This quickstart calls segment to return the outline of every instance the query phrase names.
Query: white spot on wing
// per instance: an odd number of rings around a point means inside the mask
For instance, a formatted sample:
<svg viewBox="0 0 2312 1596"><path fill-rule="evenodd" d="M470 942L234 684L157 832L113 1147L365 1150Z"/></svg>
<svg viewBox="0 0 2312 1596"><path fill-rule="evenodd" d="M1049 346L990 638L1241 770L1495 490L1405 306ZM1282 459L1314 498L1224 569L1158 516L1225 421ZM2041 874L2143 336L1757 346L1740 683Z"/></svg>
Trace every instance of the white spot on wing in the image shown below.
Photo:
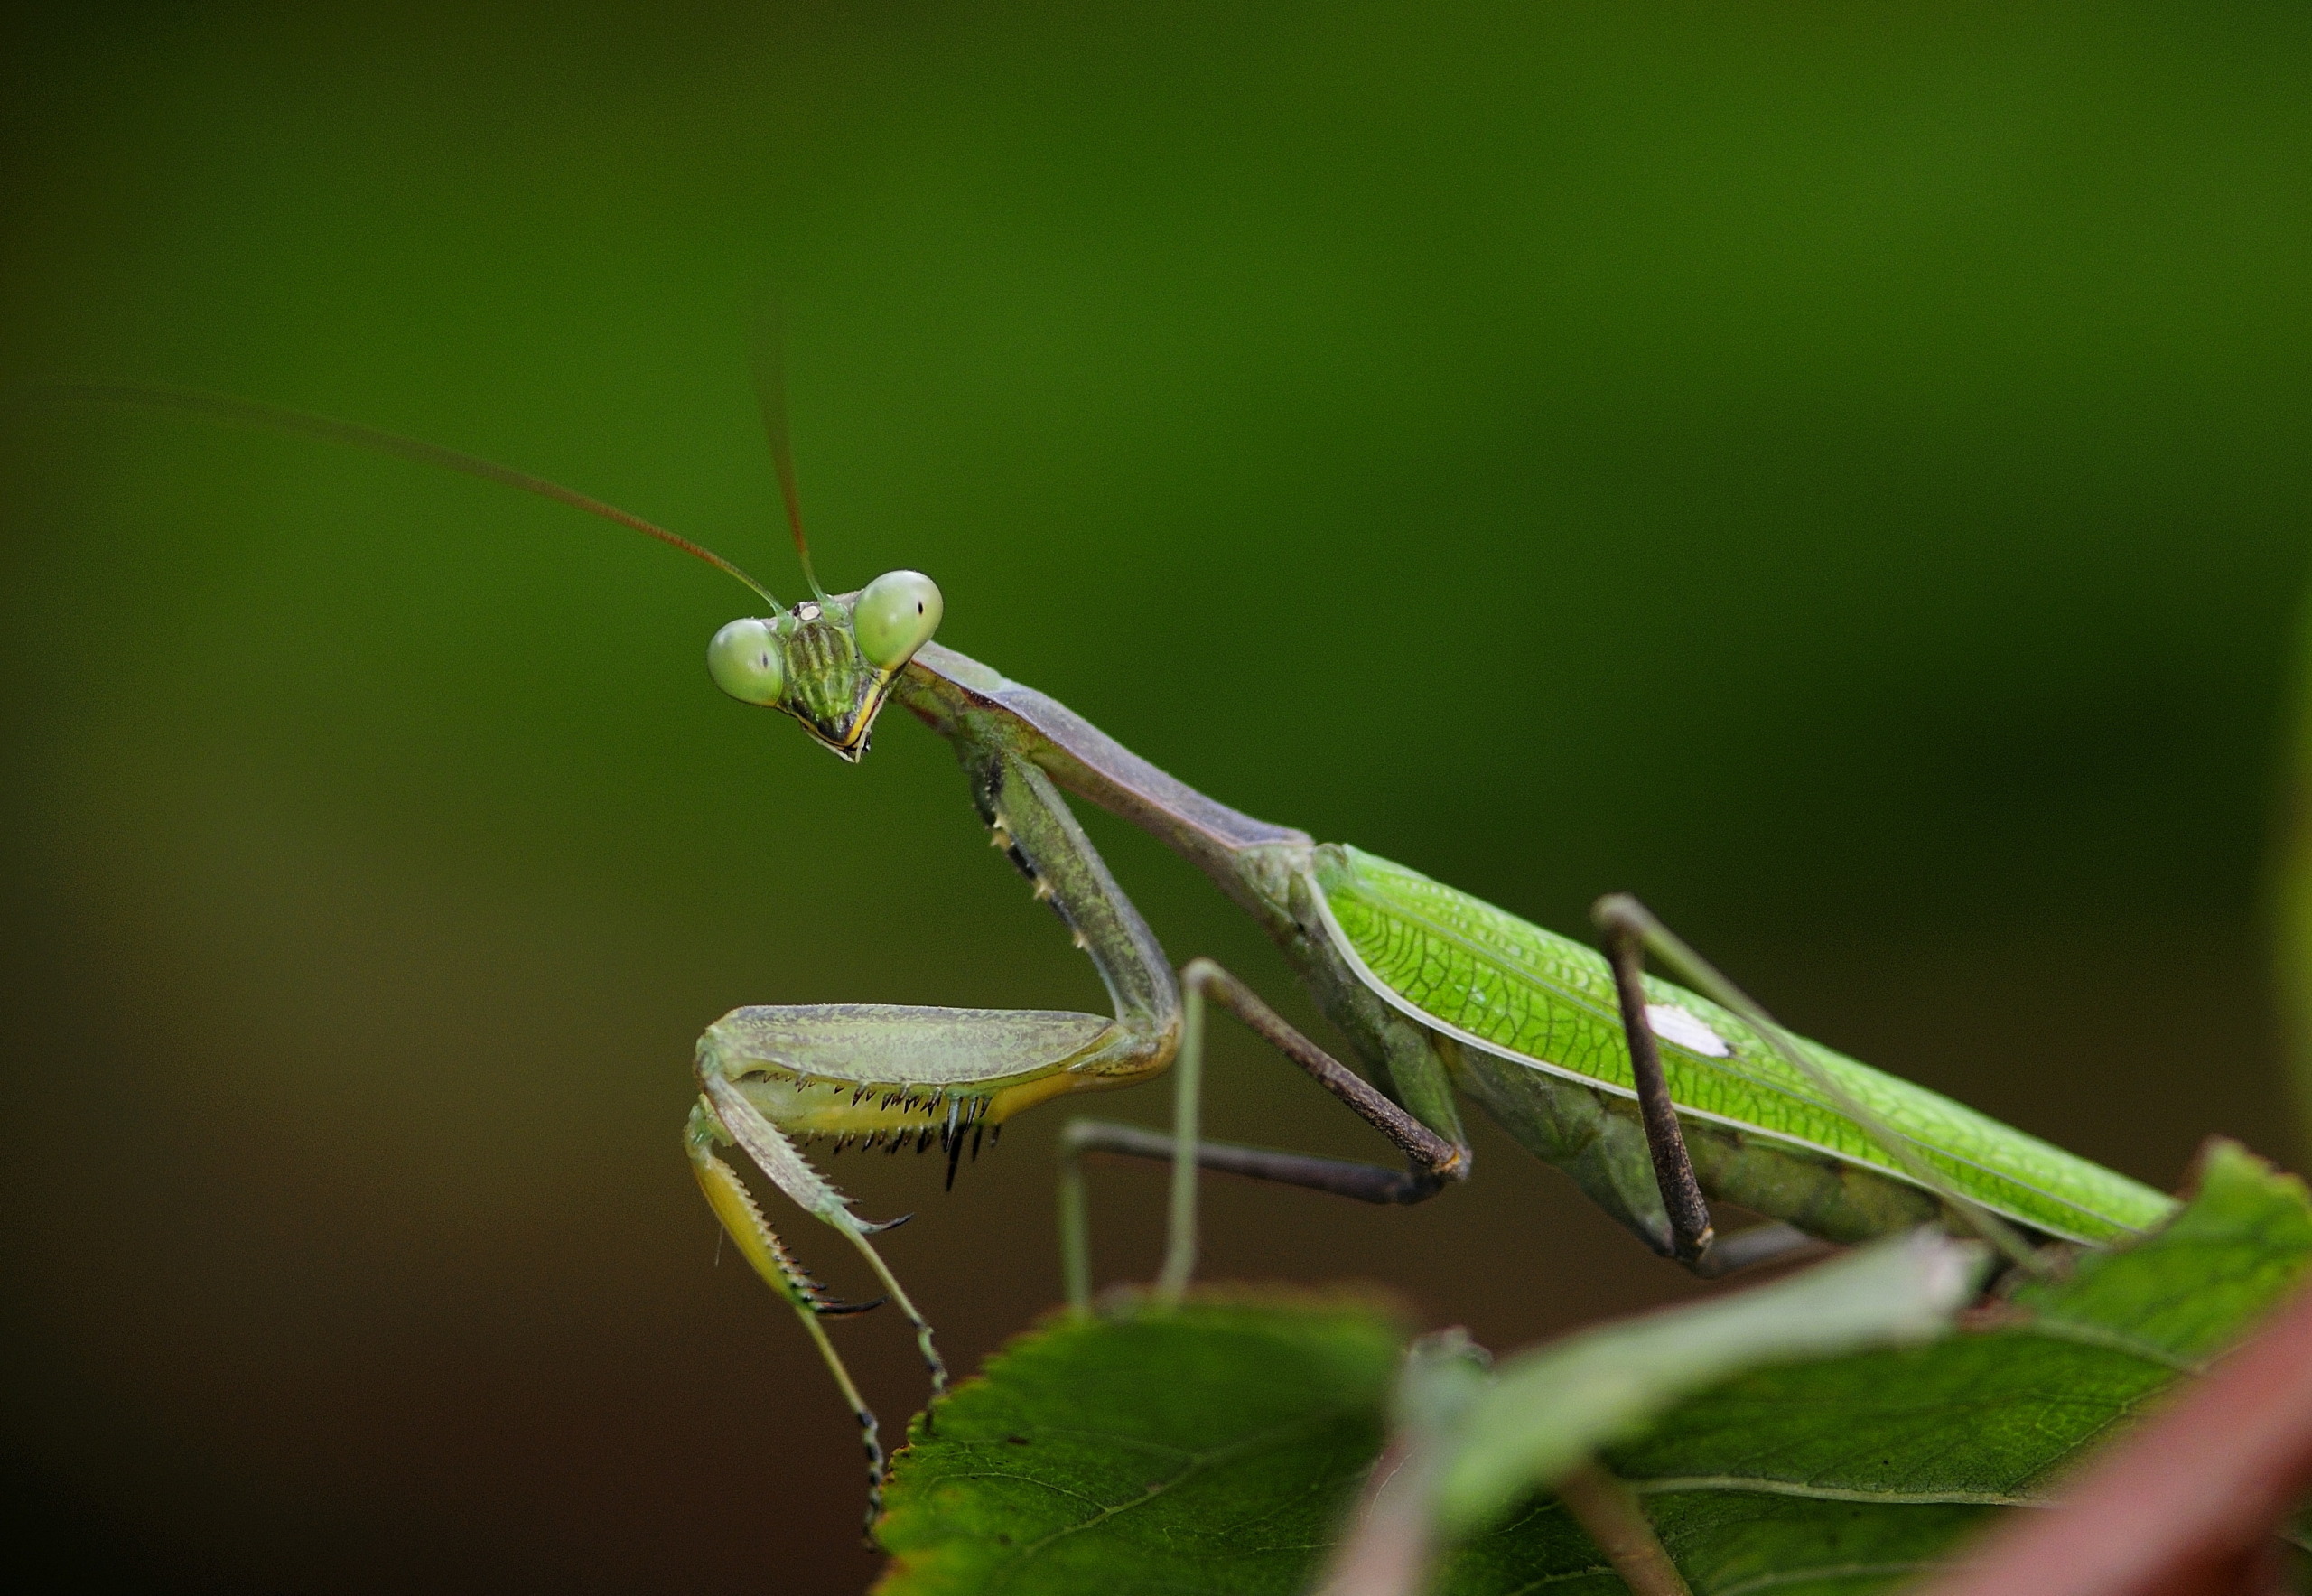
<svg viewBox="0 0 2312 1596"><path fill-rule="evenodd" d="M1730 1056L1731 1049L1707 1023L1683 1007L1669 1004L1648 1004L1645 1016L1657 1038L1704 1057L1721 1058Z"/></svg>

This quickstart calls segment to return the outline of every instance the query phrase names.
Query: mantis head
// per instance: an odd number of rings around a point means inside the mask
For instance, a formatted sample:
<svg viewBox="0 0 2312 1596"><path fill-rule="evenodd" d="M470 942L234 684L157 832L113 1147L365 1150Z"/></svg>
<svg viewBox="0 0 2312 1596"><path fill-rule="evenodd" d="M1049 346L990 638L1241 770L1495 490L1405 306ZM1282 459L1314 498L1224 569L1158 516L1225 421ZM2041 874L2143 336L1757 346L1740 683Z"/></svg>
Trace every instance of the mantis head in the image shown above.
<svg viewBox="0 0 2312 1596"><path fill-rule="evenodd" d="M872 726L898 673L935 632L944 613L941 593L928 576L903 569L884 574L855 593L820 597L769 618L735 620L719 630L708 647L708 670L722 691L743 702L780 710L798 720L818 742L853 763L867 751Z"/></svg>
<svg viewBox="0 0 2312 1596"><path fill-rule="evenodd" d="M898 674L936 631L943 614L943 596L928 576L909 569L885 573L854 593L829 596L817 583L803 524L788 436L780 341L775 307L767 303L759 309L750 359L761 415L795 547L814 599L788 610L757 585L777 612L771 619L741 619L723 627L708 646L709 671L722 690L742 702L779 709L799 721L816 741L851 763L867 752L872 727Z"/></svg>

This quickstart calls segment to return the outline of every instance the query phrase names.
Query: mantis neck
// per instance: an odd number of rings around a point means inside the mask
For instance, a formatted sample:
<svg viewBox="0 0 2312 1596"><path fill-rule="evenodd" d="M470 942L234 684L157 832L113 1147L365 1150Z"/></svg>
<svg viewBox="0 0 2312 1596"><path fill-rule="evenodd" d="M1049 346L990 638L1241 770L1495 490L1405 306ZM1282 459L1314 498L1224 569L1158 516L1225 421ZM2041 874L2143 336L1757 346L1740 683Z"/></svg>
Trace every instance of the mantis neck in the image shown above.
<svg viewBox="0 0 2312 1596"><path fill-rule="evenodd" d="M927 643L902 673L892 695L961 751L993 743L1030 759L1059 787L1139 826L1196 864L1245 909L1273 931L1280 907L1254 883L1254 861L1279 846L1308 848L1313 840L1304 832L1259 820L1212 799L1135 754L1058 701L942 646Z"/></svg>

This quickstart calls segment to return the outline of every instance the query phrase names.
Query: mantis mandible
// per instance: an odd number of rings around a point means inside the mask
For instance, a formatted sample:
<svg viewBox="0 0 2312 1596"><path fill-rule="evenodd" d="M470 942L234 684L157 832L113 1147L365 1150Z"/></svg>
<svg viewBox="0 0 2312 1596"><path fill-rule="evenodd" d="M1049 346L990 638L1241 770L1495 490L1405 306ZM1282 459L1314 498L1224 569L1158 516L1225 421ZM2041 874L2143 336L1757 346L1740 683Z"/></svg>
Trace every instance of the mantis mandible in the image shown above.
<svg viewBox="0 0 2312 1596"><path fill-rule="evenodd" d="M989 834L1055 912L1106 985L1112 1014L845 1003L740 1008L700 1038L685 1147L704 1198L749 1265L797 1314L862 1426L873 1522L885 1464L876 1426L824 1323L872 1307L833 1299L800 1264L722 1153L735 1147L774 1187L856 1247L913 1330L937 1398L947 1381L929 1325L872 1243L875 1231L804 1154L813 1142L942 1149L948 1170L1018 1114L1056 1097L1133 1085L1172 1069L1177 1094L1173 1132L1077 1118L1061 1134L1061 1256L1069 1303L1085 1311L1092 1295L1081 1158L1096 1152L1171 1162L1170 1229L1155 1296L1177 1300L1196 1266L1196 1171L1212 1169L1380 1203L1418 1203L1471 1173L1459 1101L1475 1100L1525 1149L1554 1165L1655 1252L1706 1275L1946 1218L1980 1231L2028 1267L2040 1242L2105 1246L2156 1225L2173 1207L2168 1197L1922 1088L1789 1034L1628 897L1599 900L1602 954L1383 858L1238 813L1162 771L1051 698L933 641L944 602L928 576L898 570L840 595L819 588L804 538L778 384L759 369L760 393L795 543L813 598L787 606L722 556L646 520L545 480L399 435L235 398L138 385L56 387L47 397L178 408L355 444L507 482L645 532L719 568L756 592L772 613L730 622L707 649L712 679L737 701L782 712L845 761L862 760L880 714L894 701L952 745ZM1145 830L1197 866L1266 934L1364 1068L1353 1069L1281 1018L1250 986L1207 958L1175 967L1072 815L1070 798L1090 802ZM1402 1157L1396 1165L1316 1157L1202 1139L1198 1102L1207 1014L1217 1004L1385 1137ZM1767 1216L1767 1223L1720 1238L1711 1225L1712 1198ZM1689 983L1690 991L1645 975L1649 955Z"/></svg>

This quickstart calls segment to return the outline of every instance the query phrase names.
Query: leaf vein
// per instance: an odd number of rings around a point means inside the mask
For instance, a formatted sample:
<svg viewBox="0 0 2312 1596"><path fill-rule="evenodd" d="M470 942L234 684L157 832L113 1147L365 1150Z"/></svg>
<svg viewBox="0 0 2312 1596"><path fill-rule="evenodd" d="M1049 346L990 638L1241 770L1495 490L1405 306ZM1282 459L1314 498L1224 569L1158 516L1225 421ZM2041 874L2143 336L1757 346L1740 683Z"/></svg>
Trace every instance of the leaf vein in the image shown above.
<svg viewBox="0 0 2312 1596"><path fill-rule="evenodd" d="M1714 1596L1742 1596L1797 1583L1833 1579L1925 1573L1944 1566L1940 1562L1928 1560L1876 1563L1852 1563L1797 1570L1778 1571L1720 1589Z"/></svg>
<svg viewBox="0 0 2312 1596"><path fill-rule="evenodd" d="M2051 1498L2000 1492L1941 1490L1906 1492L1818 1485L1768 1477L1718 1474L1714 1475L1664 1477L1627 1481L1641 1496L1686 1491L1728 1491L1884 1505L1959 1505L2044 1507L2052 1505Z"/></svg>
<svg viewBox="0 0 2312 1596"><path fill-rule="evenodd" d="M1186 1454L1189 1461L1172 1477L1154 1483L1144 1494L1114 1505L1095 1504L1099 1509L1078 1523L1063 1526L1021 1548L1008 1565L995 1573L988 1585L994 1590L1028 1564L1045 1548L1064 1538L1092 1528L1138 1506L1156 1500L1179 1483L1266 1445L1274 1444L1337 1420L1351 1409L1334 1405L1263 1432L1253 1433L1209 1452Z"/></svg>

